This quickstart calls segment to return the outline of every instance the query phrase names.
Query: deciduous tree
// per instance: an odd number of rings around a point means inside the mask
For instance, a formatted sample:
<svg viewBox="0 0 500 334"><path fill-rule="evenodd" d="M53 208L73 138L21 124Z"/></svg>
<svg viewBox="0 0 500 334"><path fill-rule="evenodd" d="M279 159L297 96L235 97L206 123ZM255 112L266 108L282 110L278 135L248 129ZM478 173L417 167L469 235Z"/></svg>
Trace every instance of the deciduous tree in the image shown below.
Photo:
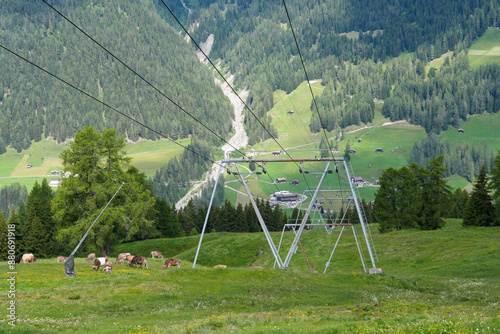
<svg viewBox="0 0 500 334"><path fill-rule="evenodd" d="M68 251L74 247L103 209L123 182L123 187L96 223L90 232L85 244L92 248L98 247L103 255L109 255L111 245L122 241L141 240L160 235L154 224L154 209L155 201L144 174L129 165L130 159L125 156L125 138L117 135L116 130L106 129L102 134L96 131L91 127L87 127L75 134L75 140L71 142L70 147L61 153L65 172L70 172L69 177L63 179L58 192L52 203L53 207L54 219L57 225L57 240L65 244ZM82 251L87 247L83 246Z"/></svg>

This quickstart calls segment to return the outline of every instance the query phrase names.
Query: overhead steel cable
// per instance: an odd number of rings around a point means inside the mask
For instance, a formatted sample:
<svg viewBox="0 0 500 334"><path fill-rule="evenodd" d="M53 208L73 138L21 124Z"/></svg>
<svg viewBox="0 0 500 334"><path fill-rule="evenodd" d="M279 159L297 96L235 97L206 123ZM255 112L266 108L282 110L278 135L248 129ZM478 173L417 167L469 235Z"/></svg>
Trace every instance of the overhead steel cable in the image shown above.
<svg viewBox="0 0 500 334"><path fill-rule="evenodd" d="M86 36L96 44L120 62L125 67L136 75L156 91L197 122L201 125L211 133L216 136L231 147L236 151L245 156L245 154L237 148L235 147L219 135L188 112L177 103L170 98L147 80L110 51L89 35L82 29L65 16L55 8L49 4L46 0L42 0L44 3L57 13L78 30ZM229 85L224 77L223 77L227 84ZM240 100L242 99L237 95ZM234 93L234 89L231 87L233 90ZM214 163L214 161L210 160Z"/></svg>
<svg viewBox="0 0 500 334"><path fill-rule="evenodd" d="M181 106L161 91L142 76L125 63L119 58L105 47L93 38L82 29L65 16L55 8L49 4L46 0L42 0L44 3L57 13L78 30L109 54L120 62L124 66L165 98L190 117L196 122L206 129L211 133L216 136L224 142L243 155L245 154L228 142L218 134L211 129L202 122L192 115Z"/></svg>
<svg viewBox="0 0 500 334"><path fill-rule="evenodd" d="M326 142L330 151L331 152L332 152L332 148L330 145L328 137L320 114L312 88L305 65L299 46L293 27L285 0L282 0L286 13L287 17L293 36L302 65L306 78L307 82L315 107L316 111L318 115L323 132L325 136Z"/></svg>
<svg viewBox="0 0 500 334"><path fill-rule="evenodd" d="M253 21L252 17L249 14L245 7L243 5L243 8L247 14L254 28L254 31L262 46L265 55L265 52L264 43L262 40L260 36L257 32L257 28ZM298 126L293 117L292 116L292 120L295 126L299 131L304 141L305 143L306 141L305 136L303 135L301 130ZM308 181L304 174L301 175L306 183L308 189L310 190L310 186ZM239 24L243 31L243 26L239 19L237 14L235 10L235 17ZM280 94L278 94L278 96L281 101L286 109L287 109L286 105ZM268 71L266 66L265 70L268 80L270 79L269 71ZM296 111L297 109L294 104L290 97L289 96L289 100ZM278 77L279 77L281 81L283 77L277 73L276 73ZM305 129L305 126L300 117L299 118L299 119L304 127ZM252 45L252 44L249 38L249 44ZM254 49L256 49L255 46Z"/></svg>
<svg viewBox="0 0 500 334"><path fill-rule="evenodd" d="M326 143L333 157L333 150L331 146L320 114L312 88L309 78L298 42L293 27L287 6L285 0L282 0L286 13L287 17L292 33L302 65L306 78L307 82L315 107L325 137ZM338 173L337 173L340 190L342 188L341 186L340 177ZM336 169L338 172L338 168L336 164Z"/></svg>
<svg viewBox="0 0 500 334"><path fill-rule="evenodd" d="M243 104L262 127L269 135L288 156L293 160L298 167L300 165L294 160L277 140L270 132L253 112L247 104L240 96L236 91L232 85L228 82L224 76L219 70L208 56L179 20L176 16L164 1L160 0L170 13L172 16L190 38L203 55L211 65L217 72L228 86Z"/></svg>
<svg viewBox="0 0 500 334"><path fill-rule="evenodd" d="M255 34L259 40L262 46L262 50L263 50L265 55L265 45L261 37L257 32L257 28L252 17L244 5L245 1L244 0L242 7L253 26ZM283 77L281 74L281 72L276 70L276 63L274 66L275 71L275 75L280 79L281 83L283 82ZM305 143L306 140L305 137L295 121L295 120L292 116L292 121L294 122L295 126L299 131ZM287 94L288 99L291 104L293 108L292 110L299 111L295 105L289 95ZM286 109L288 110L284 101L280 94L278 94L278 97L281 101ZM235 12L236 19L243 31L243 26ZM308 130L305 125L301 118L299 117L300 122L301 122L304 129L308 132ZM265 66L265 69L269 81L270 79L269 72ZM250 38L248 41L251 46L252 44Z"/></svg>
<svg viewBox="0 0 500 334"><path fill-rule="evenodd" d="M215 161L179 143L167 136L139 121L129 116L117 109L106 103L102 101L67 81L48 71L24 57L9 49L1 44L0 43L0 48L5 50L26 62L40 70L74 89L95 101L116 112L121 115L138 124L162 137L167 139L177 145L215 164L221 165Z"/></svg>
<svg viewBox="0 0 500 334"><path fill-rule="evenodd" d="M56 9L44 0L41 0L49 7L77 29L105 51L116 59L124 66L163 96L205 128L235 150L244 156L245 154L205 125L200 121L185 110L178 104L171 99L158 89L152 84L126 64L119 58L106 48L90 36L82 29L75 24L69 19ZM136 123L157 134L194 153L206 160L219 165L221 165L207 157L181 144L176 142L170 138L151 128L106 103L102 102L91 95L66 81L47 71L23 57L4 47L2 47L34 66L42 70L48 74L58 79L91 98L101 103L112 110L115 111Z"/></svg>
<svg viewBox="0 0 500 334"><path fill-rule="evenodd" d="M253 112L249 106L246 103L239 95L231 84L227 80L200 46L179 20L173 12L163 0L160 0L175 20L189 37L211 65L217 72L228 86L239 99L247 109L258 122L262 127L270 136L283 151L296 165L300 169L301 167L286 150L270 132ZM307 180L304 175L304 179L308 185ZM275 187L280 191L276 184L274 183Z"/></svg>

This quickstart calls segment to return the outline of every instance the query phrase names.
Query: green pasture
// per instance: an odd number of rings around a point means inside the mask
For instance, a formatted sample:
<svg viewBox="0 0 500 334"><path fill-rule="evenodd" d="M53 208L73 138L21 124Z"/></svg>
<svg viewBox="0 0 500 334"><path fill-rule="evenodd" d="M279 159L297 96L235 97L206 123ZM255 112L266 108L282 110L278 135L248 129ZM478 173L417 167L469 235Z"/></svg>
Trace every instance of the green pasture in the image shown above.
<svg viewBox="0 0 500 334"><path fill-rule="evenodd" d="M65 149L69 147L69 143L58 144L54 139L44 139L39 142L33 142L30 148L19 153L12 149L8 149L6 153L0 155L0 187L9 185L17 181L22 185L26 185L29 191L34 184L36 179L40 183L43 178L50 177L51 170L60 170L63 168L61 159L59 157L60 153ZM163 166L171 159L182 154L183 148L176 144L166 139L157 141L143 140L136 143L127 143L126 152L132 159L132 164L148 176L154 176L156 170ZM190 139L182 139L176 142L186 147L190 143ZM26 168L27 164L32 164L33 168Z"/></svg>
<svg viewBox="0 0 500 334"><path fill-rule="evenodd" d="M166 139L162 139L154 141L148 140L141 140L137 142L128 142L126 147L126 151L128 155L140 154L158 151L171 150L184 150L179 144L186 146L190 144L190 138L186 138L177 140L176 143Z"/></svg>
<svg viewBox="0 0 500 334"><path fill-rule="evenodd" d="M140 153L129 155L132 159L131 164L140 170L140 171L149 175L154 175L156 171L162 166L166 164L172 158L181 156L183 152L183 149L170 149L168 150L163 150L155 151L144 153Z"/></svg>
<svg viewBox="0 0 500 334"><path fill-rule="evenodd" d="M278 142L286 149L308 149L317 147L321 138L316 134L311 134L309 128L312 113L310 106L312 99L309 86L304 82L288 95L282 91L275 92L274 97L274 107L267 113L272 119L272 123L278 132ZM253 148L256 150L279 150L280 148L273 139L269 139L261 143L256 144ZM316 97L321 95L324 87L318 81L311 84L312 90ZM287 113L291 110L295 112L290 115Z"/></svg>
<svg viewBox="0 0 500 334"><path fill-rule="evenodd" d="M238 203L237 198L238 194L235 190L241 191L240 188L241 184L237 181L228 183L227 181L234 180L231 178L226 178L226 182L225 186L224 193L225 198L229 200L232 205L234 206Z"/></svg>
<svg viewBox="0 0 500 334"><path fill-rule="evenodd" d="M34 185L36 181L40 185L44 178L45 180L46 178L48 183L50 183L51 178L49 177L38 176L40 177L18 177L0 178L0 188L6 186L8 186L12 184L17 182L18 183L22 186L26 186L27 190L29 191Z"/></svg>
<svg viewBox="0 0 500 334"><path fill-rule="evenodd" d="M24 154L22 153L18 153L13 149L8 149L6 153L0 155L0 177L4 178L5 177L9 177L16 168L23 158ZM26 166L23 167L26 169Z"/></svg>
<svg viewBox="0 0 500 334"><path fill-rule="evenodd" d="M453 175L446 179L447 181L447 183L452 189L453 192L456 189L465 189L470 183L464 178L460 176L456 175Z"/></svg>
<svg viewBox="0 0 500 334"><path fill-rule="evenodd" d="M500 113L491 114L489 113L485 113L480 115L469 116L466 121L460 121L459 125L464 131L463 133L459 133L457 129L451 128L439 135L441 141L449 141L453 146L458 145L463 145L474 142L488 144L489 149L495 151L495 154L500 148L500 137L499 133L500 125Z"/></svg>
<svg viewBox="0 0 500 334"><path fill-rule="evenodd" d="M450 51L445 53L438 58L435 59L426 64L425 68L426 74L428 73L431 67L433 67L439 70L442 66L444 62L446 57L450 57L450 59L453 55L453 51Z"/></svg>
<svg viewBox="0 0 500 334"><path fill-rule="evenodd" d="M301 243L313 268L318 272L311 273L301 249L294 255L287 270L273 269L274 259L263 234L208 233L204 237L196 268L191 268L200 236L171 239L158 239L118 245L112 249L112 256L125 252L148 257L149 269L132 268L125 264L113 264L113 271L110 275L93 270L82 254L75 260L76 278L65 278L63 264L53 259L39 259L37 263L16 265L15 297L9 298L8 268L6 262L0 263L3 313L0 319L0 332L19 333L47 332L100 333L400 333L492 333L500 331L500 319L498 315L498 301L500 294L500 258L498 254L500 228L462 228L460 220L447 220L446 228L435 231L409 230L380 234L375 224L371 229L378 259L376 266L384 272L378 276L364 273L351 229L344 231L327 270L323 272L340 232L329 234L320 229L303 232ZM163 269L164 259L150 259L151 250L161 251L166 257L181 258L180 268ZM15 301L16 327L9 326L6 307L11 300ZM293 232L285 232L279 256L284 257L293 237ZM272 233L273 241L278 244L282 233ZM226 264L228 269L212 269L215 264Z"/></svg>
<svg viewBox="0 0 500 334"><path fill-rule="evenodd" d="M470 64L472 68L476 68L482 65L491 64L495 64L500 65L500 29L492 27L490 27L485 33L470 46L468 53Z"/></svg>
<svg viewBox="0 0 500 334"><path fill-rule="evenodd" d="M426 136L425 130L421 127L411 125L407 123L397 123L395 124L369 128L354 132L345 134L344 138L339 144L340 151L343 152L348 142L352 150L353 148L357 152L351 155L351 163L356 177L362 177L366 182L373 183L380 176L385 169L390 167L399 168L408 164L409 156L415 141L422 141ZM383 148L383 153L375 152L376 148ZM361 138L361 142L357 141Z"/></svg>

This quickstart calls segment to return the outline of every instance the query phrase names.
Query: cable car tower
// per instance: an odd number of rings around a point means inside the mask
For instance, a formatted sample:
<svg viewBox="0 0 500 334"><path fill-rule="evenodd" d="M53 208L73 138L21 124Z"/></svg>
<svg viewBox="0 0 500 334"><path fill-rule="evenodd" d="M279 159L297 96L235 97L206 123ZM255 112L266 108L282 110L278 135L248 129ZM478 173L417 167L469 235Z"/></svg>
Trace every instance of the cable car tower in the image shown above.
<svg viewBox="0 0 500 334"><path fill-rule="evenodd" d="M318 195L322 192L322 188L326 177L330 174L339 173L340 168L346 173L348 184L348 189L338 189L338 191L349 193L347 198L355 205L361 227L371 263L370 273L377 273L381 271L376 266L376 256L373 243L363 210L358 200L357 194L349 170L349 166L343 157L309 158L305 158L289 159L285 158L267 159L260 159L255 157L250 160L245 158L229 159L223 159L219 166L214 187L201 234L199 243L193 263L193 268L195 267L211 209L218 182L223 166L228 166L227 172L235 176L240 178L250 201L254 209L261 228L266 238L277 265L281 269L287 269L300 243L300 239L313 209L316 210L316 206ZM291 163L300 164L300 173L307 174L316 174L319 180L315 190L309 190L312 194L305 213L300 223L295 224L293 241L284 258L281 257L278 249L273 241L252 194L248 186L245 176L266 173L265 167L266 163ZM240 168L240 164L248 164L250 161L258 163L262 170L253 172L242 172ZM312 172L304 169L303 164L320 163L326 163L326 166L318 171ZM356 236L356 240L365 272L366 270L360 247ZM328 268L329 260L326 264Z"/></svg>

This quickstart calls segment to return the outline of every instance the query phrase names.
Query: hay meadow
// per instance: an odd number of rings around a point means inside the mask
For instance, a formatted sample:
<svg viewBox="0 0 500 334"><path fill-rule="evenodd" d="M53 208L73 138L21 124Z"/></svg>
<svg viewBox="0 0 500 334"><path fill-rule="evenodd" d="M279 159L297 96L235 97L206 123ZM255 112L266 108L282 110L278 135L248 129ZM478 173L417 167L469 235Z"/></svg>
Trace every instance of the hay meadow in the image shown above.
<svg viewBox="0 0 500 334"><path fill-rule="evenodd" d="M158 239L119 245L112 249L112 255L125 251L148 257L149 269L130 268L127 264L115 264L111 275L94 271L81 253L75 261L76 278L66 278L62 264L53 259L41 259L37 263L16 265L16 327L9 326L7 317L8 293L8 267L4 261L0 266L2 278L0 282L2 312L0 318L0 332L19 333L206 333L230 332L235 333L500 333L500 248L500 228L462 228L460 220L447 220L446 228L436 231L410 230L379 234L375 225L371 227L378 257L377 266L384 271L379 275L365 274L351 232L345 231L325 274L324 269L339 233L326 234L322 229L305 231L301 240L315 273L311 272L299 249L287 270L273 269L274 260L262 233L244 234L212 233L205 236L196 268L191 268L200 236L172 239ZM180 268L163 269L163 259L150 259L150 250L159 250L168 257L177 257L182 260ZM214 264L226 264L228 269L212 269ZM284 244L291 241L292 236L290 232L284 236ZM274 242L279 242L282 233L273 233Z"/></svg>

